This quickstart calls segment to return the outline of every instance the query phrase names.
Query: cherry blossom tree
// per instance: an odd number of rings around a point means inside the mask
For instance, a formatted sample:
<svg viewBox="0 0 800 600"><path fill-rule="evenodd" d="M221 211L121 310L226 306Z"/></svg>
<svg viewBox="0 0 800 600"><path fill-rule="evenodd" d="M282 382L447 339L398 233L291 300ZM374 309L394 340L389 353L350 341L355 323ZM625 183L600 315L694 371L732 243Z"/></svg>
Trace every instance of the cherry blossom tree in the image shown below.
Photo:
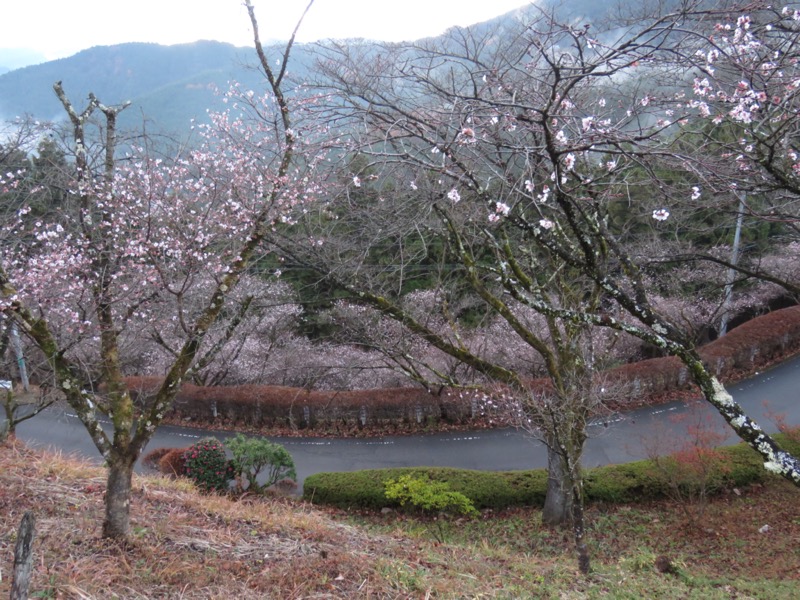
<svg viewBox="0 0 800 600"><path fill-rule="evenodd" d="M502 31L453 29L443 39L375 49L331 44L319 64L320 84L337 99L329 107L336 119L352 119L352 170L335 202L305 222L310 234L326 239L322 247L294 246L284 240L284 251L352 294L354 300L377 308L431 344L490 379L526 390L521 375L470 351L456 331L442 334L404 306L392 277L414 278L414 266L438 270L447 305L466 287L552 365L547 371L562 401L581 389L583 356L558 345L567 330L598 326L637 338L681 359L704 395L736 432L764 457L765 467L800 485L800 465L746 415L703 364L695 348L694 332L660 299L653 255L637 253L643 247L636 228L644 220L656 233L685 203L703 201L710 163L680 144L687 126L704 118L707 108L691 89L692 58L709 45L708 25L746 14L731 2L713 8L701 1L634 8L629 20L602 30L565 23L541 10L521 25ZM556 328L548 340L538 339L519 321L519 306L538 312ZM583 524L575 517L576 541L580 549ZM389 253L385 268L376 269L376 258ZM577 376L561 383L558 374L572 372ZM573 423L578 429L586 413L578 413ZM570 285L553 285L562 275ZM580 552L582 568L588 568L588 559Z"/></svg>
<svg viewBox="0 0 800 600"><path fill-rule="evenodd" d="M800 295L796 274L776 263L776 256L797 243L800 190L800 156L797 149L799 72L800 14L795 6L752 1L742 10L732 10L707 21L699 30L697 47L683 56L693 88L683 100L695 113L684 127L683 135L697 179L695 205L703 189L700 207L712 205L720 214L727 215L729 230L746 237L740 244L729 245L726 252L695 245L672 255L671 260L712 262L728 269L728 288L737 283L768 282L796 300ZM768 231L769 243L754 243L753 235ZM698 214L688 203L681 208L689 216Z"/></svg>
<svg viewBox="0 0 800 600"><path fill-rule="evenodd" d="M319 269L320 274L352 294L350 302L337 308L337 324L349 334L344 340L377 350L385 356L387 365L404 373L433 392L446 386L497 388L486 400L544 441L548 451L549 483L543 518L549 524L572 523L582 570L588 571L590 560L584 537L580 459L590 418L608 414L607 401L621 398L599 393L603 383L594 373L603 367L615 340L610 336L601 343L586 324L561 320L532 309L531 304L509 297L497 281L496 263L505 261L510 247L499 224L489 232L482 223L463 222L459 213L437 209L427 194L417 198L403 196L404 213L412 222L402 222L396 201L372 207L360 217L350 209L341 211L342 217L330 220L323 214L340 209L337 199L327 203L317 224L327 223L322 246L283 240L278 242L291 261ZM398 231L421 232L428 245L443 244L445 269L440 269L438 287L402 295L393 290L397 280L363 259L378 250L384 257L389 250L384 241ZM527 255L547 275L530 281L539 294L560 306L591 306L600 302L599 289L558 259L540 251ZM496 336L487 336L488 329L466 323L464 309L477 307L491 316ZM384 261L411 272L414 264L403 258L404 249L415 246L409 238ZM551 389L546 394L531 380L543 376L550 379ZM420 214L435 219L421 225ZM346 192L338 200L349 206Z"/></svg>
<svg viewBox="0 0 800 600"><path fill-rule="evenodd" d="M22 207L18 218L4 229L5 244L0 271L1 307L4 318L14 320L50 362L58 387L87 430L108 467L103 536L120 539L128 534L133 466L171 404L183 380L213 357L222 345L208 342L208 332L225 319L223 338L232 337L249 303L247 297L236 298L233 291L263 248L264 236L278 223L291 221L296 208L313 200L318 191L311 176L324 151L297 137L303 126L304 104L314 101L299 93L290 99L284 91L286 67L295 35L282 53L278 70L260 41L254 9L247 1L260 66L268 83L266 95L234 87L228 95L230 110L211 116L211 125L198 128L198 146L168 161L152 156L146 148L134 148L125 161L117 161L116 117L125 106L107 106L91 95L85 109L76 109L58 82L54 87L73 129L77 177L70 190L77 208L28 224ZM125 345L136 337L130 329L168 314L180 339L171 338L171 358L160 389L142 406L135 405L124 382ZM102 115L104 157L98 172L90 159L86 124L95 113ZM113 432L108 435L99 424L99 413L109 416ZM95 380L105 384L102 396L90 386Z"/></svg>
<svg viewBox="0 0 800 600"><path fill-rule="evenodd" d="M755 1L749 5L747 11L731 12L713 22L713 28L693 55L693 98L690 102L704 118L729 134L723 137L713 137L710 127L705 130L707 143L714 144L715 155L732 163L735 168L705 174L709 177L725 178L728 185L748 194L763 196L764 206L751 208L763 218L784 220L796 228L797 214L797 198L800 193L800 156L796 147L799 122L797 117L800 88L800 74L798 67L800 32L800 11L794 6Z"/></svg>

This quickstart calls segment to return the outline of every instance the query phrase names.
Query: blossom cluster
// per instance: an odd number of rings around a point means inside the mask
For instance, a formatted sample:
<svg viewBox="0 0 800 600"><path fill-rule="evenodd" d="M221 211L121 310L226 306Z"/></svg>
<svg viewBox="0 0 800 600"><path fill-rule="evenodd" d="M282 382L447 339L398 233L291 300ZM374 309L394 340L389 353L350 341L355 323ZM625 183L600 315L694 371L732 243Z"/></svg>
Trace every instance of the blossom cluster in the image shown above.
<svg viewBox="0 0 800 600"><path fill-rule="evenodd" d="M169 159L152 157L146 147L133 147L123 161L119 160L112 178L80 172L68 191L72 201L62 210L37 220L29 218L24 207L18 219L4 228L5 237L23 241L7 249L0 260L16 292L34 311L46 314L55 335L77 351L100 334L95 317L101 305L108 306L120 331L135 323L137 329L170 322L183 328L207 305L223 277L244 260L243 251L251 239L282 223L291 223L297 211L317 199L322 190L312 174L328 152L323 145L301 147L306 156L303 169L282 172L279 167L284 145L275 141L273 120L251 117L271 113L275 108L273 99L233 88L227 95L234 105L225 112L209 114L210 124L197 126L198 145Z"/></svg>

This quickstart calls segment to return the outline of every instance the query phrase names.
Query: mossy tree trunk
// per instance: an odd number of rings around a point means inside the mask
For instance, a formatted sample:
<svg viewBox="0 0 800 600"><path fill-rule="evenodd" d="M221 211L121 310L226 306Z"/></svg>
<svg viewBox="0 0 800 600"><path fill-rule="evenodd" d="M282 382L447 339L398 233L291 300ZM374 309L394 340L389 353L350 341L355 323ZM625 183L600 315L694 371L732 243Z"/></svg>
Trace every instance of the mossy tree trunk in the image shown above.
<svg viewBox="0 0 800 600"><path fill-rule="evenodd" d="M112 450L112 457L108 463L108 473L105 500L105 513L102 528L102 533L104 537L115 539L126 538L130 527L130 506L133 470L136 458L129 452L118 455Z"/></svg>

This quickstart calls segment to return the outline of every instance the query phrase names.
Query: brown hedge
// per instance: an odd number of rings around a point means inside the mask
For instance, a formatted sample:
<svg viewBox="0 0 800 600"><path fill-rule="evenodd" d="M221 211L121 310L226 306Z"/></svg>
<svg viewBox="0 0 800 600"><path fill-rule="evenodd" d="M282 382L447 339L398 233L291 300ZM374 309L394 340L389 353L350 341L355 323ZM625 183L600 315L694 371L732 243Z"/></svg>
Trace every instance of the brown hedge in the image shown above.
<svg viewBox="0 0 800 600"><path fill-rule="evenodd" d="M446 389L429 392L421 387L339 391L326 391L278 386L251 385L206 387L183 384L171 409L170 417L210 423L246 425L256 427L278 427L307 428L339 426L350 428L402 423L410 426L425 425L434 422L468 423L485 415L485 407L478 399L482 394ZM724 381L755 370L800 349L800 305L772 312L743 324L723 337L700 348L701 357L710 369ZM625 384L631 399L628 405L639 405L654 399L670 399L675 393L692 391L693 385L687 370L676 357L663 357L622 365L605 373L610 381ZM141 402L155 393L161 382L158 378L130 377L126 383ZM545 390L548 381L538 380L531 384Z"/></svg>

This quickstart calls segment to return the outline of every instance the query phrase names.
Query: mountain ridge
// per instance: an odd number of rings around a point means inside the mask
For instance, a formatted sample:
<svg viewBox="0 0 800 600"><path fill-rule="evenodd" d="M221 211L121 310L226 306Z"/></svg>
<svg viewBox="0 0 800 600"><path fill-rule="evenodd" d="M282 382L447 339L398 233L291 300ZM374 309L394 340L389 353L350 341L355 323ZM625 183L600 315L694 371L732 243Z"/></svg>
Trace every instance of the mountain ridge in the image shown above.
<svg viewBox="0 0 800 600"><path fill-rule="evenodd" d="M28 116L44 121L65 119L64 112L51 87L60 80L68 96L80 110L91 91L106 105L117 105L130 101L133 106L119 115L120 128L141 129L146 123L148 130L176 134L187 132L193 119L200 121L206 118L207 110L221 110L224 106L216 90L226 90L231 80L256 90L263 86L263 76L256 70L257 61L253 47L238 47L229 43L210 40L200 40L192 43L168 45L145 42L130 42L109 46L94 46L68 57L3 72L0 66L0 121ZM493 28L500 28L537 8L532 4L526 8L518 8L483 22L466 27L452 27L440 36L425 39L433 40L447 35L455 30L470 30L478 34ZM315 43L295 44L292 63L293 75L300 76L313 64ZM596 18L604 11L587 0L578 0L569 7L569 18ZM349 41L360 44L379 44L383 42L358 39ZM268 48L282 49L282 45L274 44Z"/></svg>

